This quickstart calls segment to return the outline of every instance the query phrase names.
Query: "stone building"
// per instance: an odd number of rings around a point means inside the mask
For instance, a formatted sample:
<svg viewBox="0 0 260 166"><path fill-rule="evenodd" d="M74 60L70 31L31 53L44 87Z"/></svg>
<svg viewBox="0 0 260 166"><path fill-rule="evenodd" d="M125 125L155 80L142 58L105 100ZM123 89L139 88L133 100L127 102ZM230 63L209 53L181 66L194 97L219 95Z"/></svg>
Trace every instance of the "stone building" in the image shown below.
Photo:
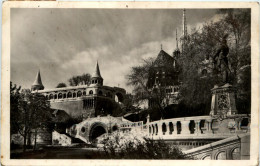
<svg viewBox="0 0 260 166"><path fill-rule="evenodd" d="M40 72L37 73L36 79L33 84L31 88L33 93L40 93L46 96L46 97L50 102L51 108L54 109L63 110L67 112L70 116L75 117L82 117L84 120L88 117L95 117L99 115L102 116L109 114L113 114L113 111L119 109L124 102L125 97L126 93L125 89L117 87L111 87L103 85L103 79L100 72L99 66L97 61L94 72L92 75L89 85L85 85L66 87L62 88L48 89L45 90L41 80Z"/></svg>

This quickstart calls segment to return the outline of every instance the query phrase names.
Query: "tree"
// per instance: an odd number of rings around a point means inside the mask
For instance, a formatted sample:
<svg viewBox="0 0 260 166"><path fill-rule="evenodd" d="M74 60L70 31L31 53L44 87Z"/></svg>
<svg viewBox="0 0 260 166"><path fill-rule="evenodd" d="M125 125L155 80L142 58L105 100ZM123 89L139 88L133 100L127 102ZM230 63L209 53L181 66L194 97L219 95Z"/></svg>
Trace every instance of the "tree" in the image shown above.
<svg viewBox="0 0 260 166"><path fill-rule="evenodd" d="M57 88L61 88L66 87L68 86L64 83L60 83L55 87Z"/></svg>
<svg viewBox="0 0 260 166"><path fill-rule="evenodd" d="M18 93L18 100L11 100L11 123L15 129L24 139L23 150L26 151L27 145L30 144L31 140L31 133L34 133L34 148L36 148L36 143L37 133L39 129L44 129L47 125L49 123L51 114L50 113L50 107L49 103L46 99L42 94L35 93L31 93L30 90L22 90L21 93ZM14 93L13 93L15 88L11 86L11 98L14 98Z"/></svg>
<svg viewBox="0 0 260 166"><path fill-rule="evenodd" d="M131 71L129 75L127 75L128 82L128 86L129 85L134 87L133 93L135 94L134 97L133 101L137 104L137 107L144 102L150 101L150 102L154 103L151 105L152 109L151 113L158 112L160 117L164 118L165 113L164 109L167 105L167 101L165 100L166 96L166 89L165 91L166 86L158 84L157 85L152 87L150 83L149 79L154 79L154 78L150 76L154 74L152 73L155 73L155 60L152 58L147 59L143 59L143 63L139 66L132 67Z"/></svg>
<svg viewBox="0 0 260 166"><path fill-rule="evenodd" d="M84 85L88 85L90 83L91 75L87 73L86 74L80 75L79 76L75 76L71 77L68 81L69 81L69 85L72 86Z"/></svg>
<svg viewBox="0 0 260 166"><path fill-rule="evenodd" d="M180 61L182 68L181 75L181 79L183 83L181 87L182 100L189 106L195 106L205 103L208 111L210 108L211 93L210 89L212 89L214 85L219 83L220 81L219 75L213 71L212 75L201 79L200 73L199 75L198 70L201 66L201 62L204 60L205 54L212 58L216 52L216 48L217 48L224 35L229 34L228 40L229 52L228 56L229 62L229 67L230 83L238 89L238 97L243 92L239 92L244 89L245 84L238 84L238 77L244 79L241 69L245 66L250 67L251 60L250 59L251 50L250 41L250 10L246 9L237 10L229 9L222 9L218 13L222 14L223 18L216 22L212 22L204 25L201 29L197 30L193 30L193 33L189 35L186 40L186 44L185 49L182 53ZM246 81L247 85L251 85L250 84L251 79ZM248 89L246 92L248 95L252 93Z"/></svg>

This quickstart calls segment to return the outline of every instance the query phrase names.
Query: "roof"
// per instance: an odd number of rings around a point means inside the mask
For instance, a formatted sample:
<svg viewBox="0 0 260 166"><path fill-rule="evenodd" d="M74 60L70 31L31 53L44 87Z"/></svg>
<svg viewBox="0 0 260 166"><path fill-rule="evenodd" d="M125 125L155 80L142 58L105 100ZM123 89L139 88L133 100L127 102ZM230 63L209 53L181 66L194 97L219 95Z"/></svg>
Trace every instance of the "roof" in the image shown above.
<svg viewBox="0 0 260 166"><path fill-rule="evenodd" d="M163 50L161 50L158 55L155 61L155 65L161 66L162 65L173 65L174 58L167 53Z"/></svg>
<svg viewBox="0 0 260 166"><path fill-rule="evenodd" d="M92 75L93 76L91 77L102 78L101 74L100 73L99 64L98 66L98 61L97 61L95 69Z"/></svg>
<svg viewBox="0 0 260 166"><path fill-rule="evenodd" d="M42 81L41 82L40 70L39 70L36 76L34 83L32 84L33 86L38 85L43 86Z"/></svg>

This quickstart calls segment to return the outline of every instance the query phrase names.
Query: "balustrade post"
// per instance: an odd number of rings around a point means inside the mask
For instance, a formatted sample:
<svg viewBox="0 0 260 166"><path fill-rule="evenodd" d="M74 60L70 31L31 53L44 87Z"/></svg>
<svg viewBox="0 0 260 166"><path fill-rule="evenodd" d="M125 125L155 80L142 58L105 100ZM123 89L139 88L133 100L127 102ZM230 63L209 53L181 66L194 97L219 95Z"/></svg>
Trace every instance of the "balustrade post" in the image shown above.
<svg viewBox="0 0 260 166"><path fill-rule="evenodd" d="M181 134L190 134L189 125L190 121L181 121L181 130L182 128Z"/></svg>
<svg viewBox="0 0 260 166"><path fill-rule="evenodd" d="M200 133L200 120L194 120L195 124L195 129L194 134L199 135Z"/></svg>
<svg viewBox="0 0 260 166"><path fill-rule="evenodd" d="M207 124L207 133L212 133L212 119L208 119L206 120Z"/></svg>

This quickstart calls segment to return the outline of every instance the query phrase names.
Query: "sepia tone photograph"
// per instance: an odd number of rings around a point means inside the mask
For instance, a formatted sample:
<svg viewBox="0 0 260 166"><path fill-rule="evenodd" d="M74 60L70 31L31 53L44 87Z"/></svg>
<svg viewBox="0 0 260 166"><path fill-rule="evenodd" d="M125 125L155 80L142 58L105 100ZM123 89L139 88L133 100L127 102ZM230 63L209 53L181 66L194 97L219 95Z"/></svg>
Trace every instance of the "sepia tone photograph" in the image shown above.
<svg viewBox="0 0 260 166"><path fill-rule="evenodd" d="M15 8L10 8L10 65L9 96L10 104L9 111L10 133L9 138L10 160L23 159L124 159L131 160L135 159L146 160L250 160L251 125L252 113L257 114L258 110L252 110L252 64L252 8L246 8L103 8Z"/></svg>

